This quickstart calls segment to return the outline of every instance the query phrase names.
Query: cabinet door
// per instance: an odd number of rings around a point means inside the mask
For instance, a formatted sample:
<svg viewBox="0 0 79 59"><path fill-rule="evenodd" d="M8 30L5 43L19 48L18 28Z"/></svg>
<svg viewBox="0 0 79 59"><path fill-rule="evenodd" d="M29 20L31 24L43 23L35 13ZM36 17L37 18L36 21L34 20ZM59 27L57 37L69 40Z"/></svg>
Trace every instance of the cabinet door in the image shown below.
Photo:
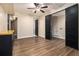
<svg viewBox="0 0 79 59"><path fill-rule="evenodd" d="M12 35L0 35L0 56L12 56Z"/></svg>
<svg viewBox="0 0 79 59"><path fill-rule="evenodd" d="M66 45L76 49L78 49L78 5L77 4L75 5L70 7L65 10L66 12Z"/></svg>
<svg viewBox="0 0 79 59"><path fill-rule="evenodd" d="M47 39L51 39L51 15L47 15L45 18L45 38Z"/></svg>

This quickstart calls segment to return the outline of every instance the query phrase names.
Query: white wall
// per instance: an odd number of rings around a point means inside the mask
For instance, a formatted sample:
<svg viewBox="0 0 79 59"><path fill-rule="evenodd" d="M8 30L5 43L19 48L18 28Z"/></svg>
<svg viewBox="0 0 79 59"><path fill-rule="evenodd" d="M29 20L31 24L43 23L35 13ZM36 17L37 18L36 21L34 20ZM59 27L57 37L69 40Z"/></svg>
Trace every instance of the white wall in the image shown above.
<svg viewBox="0 0 79 59"><path fill-rule="evenodd" d="M52 25L51 23L52 27L52 37L57 37L58 38L65 39L65 11L61 11L63 12L57 13L56 15L52 15L55 17L52 17ZM45 39L45 16L43 16L39 18L39 35L40 37L44 37Z"/></svg>
<svg viewBox="0 0 79 59"><path fill-rule="evenodd" d="M45 16L40 17L38 20L39 20L39 24L38 22L39 26L38 25L39 29L38 32L40 37L44 37L45 39Z"/></svg>
<svg viewBox="0 0 79 59"><path fill-rule="evenodd" d="M58 38L65 39L65 15L57 15L59 16L54 16L52 20L52 37L57 37Z"/></svg>
<svg viewBox="0 0 79 59"><path fill-rule="evenodd" d="M7 29L7 15L1 6L0 7L0 32L8 30Z"/></svg>
<svg viewBox="0 0 79 59"><path fill-rule="evenodd" d="M18 18L18 19L17 23L18 21L17 27L17 31L18 39L22 38L33 37L34 33L33 31L33 27L34 23L33 25L34 21L33 23L33 17L29 16L29 15L17 12L16 11L15 16L19 17Z"/></svg>

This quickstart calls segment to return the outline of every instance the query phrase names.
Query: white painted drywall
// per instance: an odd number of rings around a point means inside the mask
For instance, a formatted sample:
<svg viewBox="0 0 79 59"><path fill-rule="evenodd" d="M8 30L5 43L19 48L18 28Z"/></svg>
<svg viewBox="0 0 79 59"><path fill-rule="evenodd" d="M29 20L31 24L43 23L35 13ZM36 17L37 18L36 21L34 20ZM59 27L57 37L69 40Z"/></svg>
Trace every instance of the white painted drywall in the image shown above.
<svg viewBox="0 0 79 59"><path fill-rule="evenodd" d="M34 35L33 29L34 23L33 25L34 21L33 23L33 17L26 14L21 13L17 12L16 11L15 16L19 18L18 19L17 23L18 21L17 26L17 33L18 39L30 37L33 37Z"/></svg>
<svg viewBox="0 0 79 59"><path fill-rule="evenodd" d="M45 39L45 16L43 16L39 18L38 21L39 27L38 25L39 29L38 32L40 37L44 37Z"/></svg>
<svg viewBox="0 0 79 59"><path fill-rule="evenodd" d="M0 32L5 31L7 31L7 13L5 13L5 12L1 6L0 7Z"/></svg>
<svg viewBox="0 0 79 59"><path fill-rule="evenodd" d="M60 15L54 16L52 18L52 37L61 38L61 39L65 39L65 15L66 14L62 15L58 14Z"/></svg>

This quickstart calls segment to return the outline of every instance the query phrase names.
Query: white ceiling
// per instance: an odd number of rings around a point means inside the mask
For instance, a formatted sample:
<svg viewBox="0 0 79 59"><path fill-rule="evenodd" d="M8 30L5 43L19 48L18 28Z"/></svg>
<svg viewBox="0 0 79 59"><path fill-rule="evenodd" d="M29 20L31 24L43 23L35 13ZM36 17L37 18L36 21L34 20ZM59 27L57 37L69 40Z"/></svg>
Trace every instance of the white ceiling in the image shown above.
<svg viewBox="0 0 79 59"><path fill-rule="evenodd" d="M3 3L5 4L1 4L0 5L2 5L3 8L9 12L12 13L12 10L14 14L15 10L17 12L28 14L32 16L40 16L52 13L55 11L60 10L58 9L62 9L62 7L63 7L66 6L64 7L71 5L71 3L43 3L43 5L47 5L48 7L49 8L44 8L42 9L46 12L44 13L43 13L39 11L36 13L34 13L34 9L26 9L29 8L34 8L35 7L33 3L5 3L7 4ZM11 6L10 7L10 5L11 5Z"/></svg>
<svg viewBox="0 0 79 59"><path fill-rule="evenodd" d="M18 4L14 4L14 9L19 12L26 13L30 15L35 15L40 16L51 12L51 9L53 11L58 9L67 4L63 3L45 3L43 4L48 6L48 8L44 8L42 9L46 12L44 13L43 13L39 11L36 13L34 13L34 9L28 9L26 8L31 8L35 7L33 3L16 3Z"/></svg>
<svg viewBox="0 0 79 59"><path fill-rule="evenodd" d="M51 15L54 16L60 16L65 15L65 10L64 10L57 12Z"/></svg>
<svg viewBox="0 0 79 59"><path fill-rule="evenodd" d="M0 3L0 6L3 8L6 13L13 14L14 12L14 8L12 3Z"/></svg>

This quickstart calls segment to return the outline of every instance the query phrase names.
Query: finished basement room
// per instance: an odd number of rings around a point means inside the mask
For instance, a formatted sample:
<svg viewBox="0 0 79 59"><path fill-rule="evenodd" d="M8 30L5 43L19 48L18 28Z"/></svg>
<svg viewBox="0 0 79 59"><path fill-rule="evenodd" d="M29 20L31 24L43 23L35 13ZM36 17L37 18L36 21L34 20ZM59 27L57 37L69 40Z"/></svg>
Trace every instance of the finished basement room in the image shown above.
<svg viewBox="0 0 79 59"><path fill-rule="evenodd" d="M75 3L0 3L0 56L79 56L79 42L78 33L79 33L78 28L78 24L79 20L78 17L79 9L78 11L79 7L79 4Z"/></svg>

